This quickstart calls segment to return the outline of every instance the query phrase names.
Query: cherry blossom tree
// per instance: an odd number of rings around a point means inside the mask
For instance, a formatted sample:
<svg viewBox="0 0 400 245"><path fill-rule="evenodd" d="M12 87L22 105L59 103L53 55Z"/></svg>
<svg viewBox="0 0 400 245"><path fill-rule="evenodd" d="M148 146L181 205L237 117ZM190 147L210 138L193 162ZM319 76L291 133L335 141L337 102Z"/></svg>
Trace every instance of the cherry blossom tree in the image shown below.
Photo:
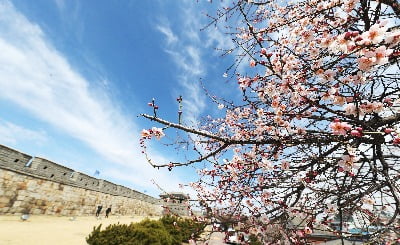
<svg viewBox="0 0 400 245"><path fill-rule="evenodd" d="M223 116L217 117L205 117L197 124L187 124L181 120L182 111L180 107L179 119L175 122L165 120L157 115L158 108L154 101L149 104L153 109L153 114L141 115L160 126L142 132L141 144L150 164L155 167L202 166L199 171L199 181L190 184L197 192L199 202L210 216L228 218L232 224L244 231L254 234L265 244L303 244L314 234L327 230L342 240L352 234L353 228L370 233L364 238L371 242L383 242L396 245L400 240L400 148L400 81L399 50L400 36L400 4L395 0L306 0L286 1L264 0L238 0L221 9L212 17L210 25L222 23L228 28L225 35L230 35L236 47L225 51L235 57L236 63L227 71L239 86L243 99L240 103L211 96ZM165 163L153 162L147 152L146 142L153 138L161 139L165 134L173 140L173 147L186 149L188 160Z"/></svg>

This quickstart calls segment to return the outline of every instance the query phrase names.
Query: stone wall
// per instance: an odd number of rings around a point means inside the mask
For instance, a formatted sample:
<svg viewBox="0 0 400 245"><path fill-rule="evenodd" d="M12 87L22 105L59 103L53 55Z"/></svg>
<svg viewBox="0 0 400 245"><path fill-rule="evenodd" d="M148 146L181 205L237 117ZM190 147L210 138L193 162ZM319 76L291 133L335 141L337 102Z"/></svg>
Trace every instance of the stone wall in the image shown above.
<svg viewBox="0 0 400 245"><path fill-rule="evenodd" d="M73 216L80 215L94 215L97 205L103 205L103 213L107 207L112 206L112 214L123 215L160 215L162 210L160 200L123 186L119 185L78 172L42 158L35 158L2 145L0 145L0 214L14 214L31 213L29 214L69 215Z"/></svg>
<svg viewBox="0 0 400 245"><path fill-rule="evenodd" d="M164 193L159 196L163 199L162 200L163 214L175 214L181 216L188 216L190 215L189 208L189 200L190 198L188 194L185 194L181 192L171 192L169 193Z"/></svg>

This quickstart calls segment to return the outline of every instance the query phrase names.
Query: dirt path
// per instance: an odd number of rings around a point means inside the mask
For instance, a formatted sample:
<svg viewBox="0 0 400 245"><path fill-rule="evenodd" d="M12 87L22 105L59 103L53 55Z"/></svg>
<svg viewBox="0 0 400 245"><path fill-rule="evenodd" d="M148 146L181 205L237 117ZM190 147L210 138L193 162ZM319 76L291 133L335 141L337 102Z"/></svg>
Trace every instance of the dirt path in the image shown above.
<svg viewBox="0 0 400 245"><path fill-rule="evenodd" d="M92 231L94 226L98 226L99 224L103 224L102 227L106 227L110 224L121 223L128 224L132 222L137 222L145 218L141 216L130 217L126 216L119 217L117 216L111 216L106 220L103 216L100 220L95 217L77 217L74 219L70 217L38 216L32 216L26 221L21 221L20 216L0 216L0 245L82 245L86 245L85 237Z"/></svg>

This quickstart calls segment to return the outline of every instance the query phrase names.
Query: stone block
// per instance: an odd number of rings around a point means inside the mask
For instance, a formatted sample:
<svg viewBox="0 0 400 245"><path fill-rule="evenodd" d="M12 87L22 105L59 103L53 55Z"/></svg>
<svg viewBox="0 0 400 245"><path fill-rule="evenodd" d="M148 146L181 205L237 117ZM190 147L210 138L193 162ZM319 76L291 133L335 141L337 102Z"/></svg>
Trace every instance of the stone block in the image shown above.
<svg viewBox="0 0 400 245"><path fill-rule="evenodd" d="M14 207L10 208L10 211L14 214L22 214L25 210L25 208L17 207Z"/></svg>
<svg viewBox="0 0 400 245"><path fill-rule="evenodd" d="M40 199L36 199L35 201L35 205L38 206L45 206L45 201Z"/></svg>
<svg viewBox="0 0 400 245"><path fill-rule="evenodd" d="M0 196L0 204L5 203L9 203L10 198L9 198L6 196Z"/></svg>
<svg viewBox="0 0 400 245"><path fill-rule="evenodd" d="M43 210L39 208L34 208L31 210L31 214L37 215L44 214L44 210Z"/></svg>
<svg viewBox="0 0 400 245"><path fill-rule="evenodd" d="M28 191L24 190L18 190L18 195L20 195L24 196L28 194Z"/></svg>
<svg viewBox="0 0 400 245"><path fill-rule="evenodd" d="M19 182L21 183L17 183L17 188L15 189L20 190L26 190L27 188L27 183L25 182Z"/></svg>
<svg viewBox="0 0 400 245"><path fill-rule="evenodd" d="M14 196L16 194L16 190L15 189L7 188L9 189L5 189L5 191L4 195L7 196Z"/></svg>
<svg viewBox="0 0 400 245"><path fill-rule="evenodd" d="M61 209L60 215L67 216L67 215L71 215L71 210L67 209L63 209L62 211Z"/></svg>
<svg viewBox="0 0 400 245"><path fill-rule="evenodd" d="M8 203L0 203L0 210L3 208L8 207Z"/></svg>
<svg viewBox="0 0 400 245"><path fill-rule="evenodd" d="M20 206L24 203L22 201L18 200L13 203L13 208L17 208L22 207Z"/></svg>
<svg viewBox="0 0 400 245"><path fill-rule="evenodd" d="M3 207L1 208L0 209L0 214L9 214L10 207Z"/></svg>
<svg viewBox="0 0 400 245"><path fill-rule="evenodd" d="M26 185L27 183L27 189L31 191L34 190L36 190L38 187L37 181L35 180L27 180Z"/></svg>
<svg viewBox="0 0 400 245"><path fill-rule="evenodd" d="M27 196L19 194L18 193L16 200L19 201L26 201L24 200L28 197Z"/></svg>
<svg viewBox="0 0 400 245"><path fill-rule="evenodd" d="M40 199L42 195L40 193L32 192L34 193L30 194L31 197L35 199Z"/></svg>

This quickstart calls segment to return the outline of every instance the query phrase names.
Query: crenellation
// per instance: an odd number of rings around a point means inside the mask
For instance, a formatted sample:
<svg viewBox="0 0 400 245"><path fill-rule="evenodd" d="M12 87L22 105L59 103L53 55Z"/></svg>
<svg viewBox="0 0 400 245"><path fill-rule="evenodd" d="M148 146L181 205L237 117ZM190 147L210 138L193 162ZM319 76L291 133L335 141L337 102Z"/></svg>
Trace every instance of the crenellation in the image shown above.
<svg viewBox="0 0 400 245"><path fill-rule="evenodd" d="M32 157L26 154L22 153L18 151L2 145L0 145L0 167L4 167L16 169L23 169Z"/></svg>
<svg viewBox="0 0 400 245"><path fill-rule="evenodd" d="M136 214L157 215L161 214L161 207L157 199L137 191L102 179L98 179L63 166L43 158L30 156L5 146L0 145L0 214L19 214L23 213L53 215L93 215L98 204L102 204L104 208L108 206L113 206L113 213L121 215L131 215Z"/></svg>
<svg viewBox="0 0 400 245"><path fill-rule="evenodd" d="M94 178L82 173L79 173L79 177L78 175L77 178L75 182L76 185L81 187L87 189L97 190L99 188L96 188L92 185L90 184L94 181L91 181L96 179Z"/></svg>
<svg viewBox="0 0 400 245"><path fill-rule="evenodd" d="M26 167L25 171L41 176L48 179L51 179L58 182L67 184L71 182L71 180L70 176L75 171L71 169L50 161L46 159L38 157L35 157L32 161L31 165L27 167Z"/></svg>

